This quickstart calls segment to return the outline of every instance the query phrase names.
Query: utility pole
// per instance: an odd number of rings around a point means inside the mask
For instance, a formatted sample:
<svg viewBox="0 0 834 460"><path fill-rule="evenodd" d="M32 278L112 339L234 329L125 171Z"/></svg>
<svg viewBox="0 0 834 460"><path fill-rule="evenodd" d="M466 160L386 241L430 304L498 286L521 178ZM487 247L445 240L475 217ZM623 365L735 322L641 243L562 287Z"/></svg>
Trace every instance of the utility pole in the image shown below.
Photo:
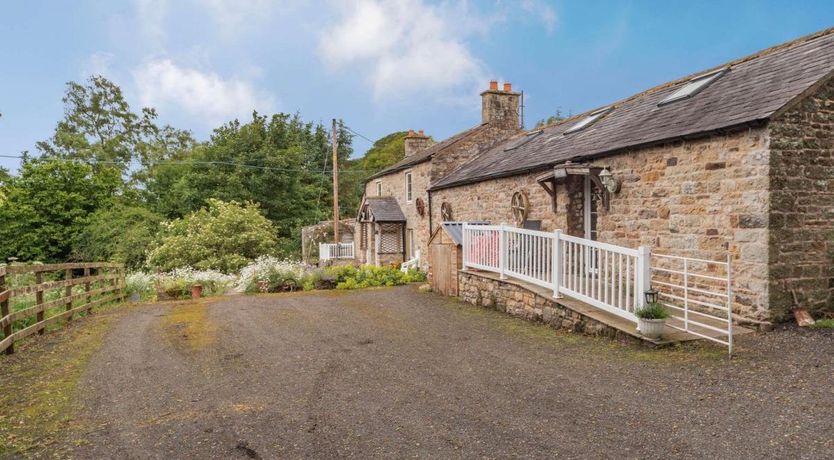
<svg viewBox="0 0 834 460"><path fill-rule="evenodd" d="M338 146L337 123L335 117L332 121L332 146L333 188L333 214L334 236L334 243L338 245L340 243L339 212L338 174Z"/></svg>

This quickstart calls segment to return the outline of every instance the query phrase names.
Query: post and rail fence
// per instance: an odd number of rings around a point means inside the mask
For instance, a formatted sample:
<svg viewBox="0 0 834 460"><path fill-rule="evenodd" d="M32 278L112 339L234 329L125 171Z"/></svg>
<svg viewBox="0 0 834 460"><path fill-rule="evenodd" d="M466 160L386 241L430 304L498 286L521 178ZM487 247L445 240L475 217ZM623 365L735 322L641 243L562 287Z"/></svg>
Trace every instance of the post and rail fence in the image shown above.
<svg viewBox="0 0 834 460"><path fill-rule="evenodd" d="M76 314L91 312L93 308L113 302L123 301L125 284L124 265L115 263L67 263L63 264L25 264L0 266L0 328L2 335L0 342L0 353L13 354L15 343L34 334L44 334L48 326L55 324L62 320L71 321ZM17 278L13 283L12 277Z"/></svg>
<svg viewBox="0 0 834 460"><path fill-rule="evenodd" d="M669 326L727 345L732 351L731 290L730 261L720 262L657 254L653 255L648 247L628 248L563 234L560 230L549 232L522 229L505 225L465 224L463 226L463 269L471 268L498 273L501 279L513 278L552 290L555 299L566 295L636 323L635 311L646 304L644 293L654 286L659 292L663 304L673 310ZM720 275L690 272L694 264L700 264L699 268L710 265L714 274L716 266L724 268ZM653 267L654 256L660 261L675 260L685 264L682 269L673 270L660 263ZM695 276L718 283L718 287L691 283ZM725 339L705 334L707 330L727 337ZM719 306L714 299L724 301ZM693 292L701 297L695 299ZM695 312L692 307L701 307ZM658 274L672 275L663 277Z"/></svg>
<svg viewBox="0 0 834 460"><path fill-rule="evenodd" d="M354 252L354 243L319 243L319 259L322 261L326 261L334 259L352 259L355 257Z"/></svg>

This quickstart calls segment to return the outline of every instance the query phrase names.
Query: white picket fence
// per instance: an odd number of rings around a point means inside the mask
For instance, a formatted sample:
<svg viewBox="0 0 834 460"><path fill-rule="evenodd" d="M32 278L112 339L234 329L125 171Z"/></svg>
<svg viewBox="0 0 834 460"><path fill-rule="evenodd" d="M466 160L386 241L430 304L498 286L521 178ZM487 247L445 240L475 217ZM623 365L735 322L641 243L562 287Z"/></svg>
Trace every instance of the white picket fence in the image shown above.
<svg viewBox="0 0 834 460"><path fill-rule="evenodd" d="M554 298L566 295L637 323L635 310L645 305L645 292L654 286L659 292L661 303L672 309L673 317L667 324L672 327L727 345L732 352L731 279L729 258L725 261L713 261L657 254L653 255L648 247L628 248L562 234L560 230L549 232L528 230L502 225L463 224L463 268L473 268L497 273L503 278L511 277L552 290Z"/></svg>
<svg viewBox="0 0 834 460"><path fill-rule="evenodd" d="M320 243L319 248L319 259L322 261L327 261L333 259L354 259L354 243Z"/></svg>
<svg viewBox="0 0 834 460"><path fill-rule="evenodd" d="M528 230L502 225L477 225L463 224L463 268L469 267L499 273L502 278L511 277L553 290L554 298L564 294L635 322L634 310L644 304L644 292L650 287L649 256L648 248L632 249L561 234L561 231L547 232Z"/></svg>

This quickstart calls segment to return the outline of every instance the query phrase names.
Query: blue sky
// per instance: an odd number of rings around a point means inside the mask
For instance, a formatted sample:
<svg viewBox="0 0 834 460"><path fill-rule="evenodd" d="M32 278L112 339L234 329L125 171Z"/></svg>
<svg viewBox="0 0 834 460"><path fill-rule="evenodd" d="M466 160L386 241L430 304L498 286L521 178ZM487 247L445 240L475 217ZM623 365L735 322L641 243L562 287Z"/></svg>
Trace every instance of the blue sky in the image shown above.
<svg viewBox="0 0 834 460"><path fill-rule="evenodd" d="M201 0L143 0L105 1L4 1L0 8L0 155L16 155L49 136L63 113L61 98L67 82L100 73L122 86L132 107L156 106L162 122L192 131L200 139L206 139L214 126L236 117L247 118L254 108L261 112L300 112L305 119L327 122L333 117L343 118L352 129L374 139L396 130L423 129L438 140L479 123L481 91L491 78L506 81L525 91L527 126L557 111L577 113L629 95L652 86L815 31L834 26L834 1L631 2L519 0L515 1L343 0L335 1ZM369 143L357 137L354 146L359 154L368 148ZM15 169L18 161L0 158L0 165Z"/></svg>

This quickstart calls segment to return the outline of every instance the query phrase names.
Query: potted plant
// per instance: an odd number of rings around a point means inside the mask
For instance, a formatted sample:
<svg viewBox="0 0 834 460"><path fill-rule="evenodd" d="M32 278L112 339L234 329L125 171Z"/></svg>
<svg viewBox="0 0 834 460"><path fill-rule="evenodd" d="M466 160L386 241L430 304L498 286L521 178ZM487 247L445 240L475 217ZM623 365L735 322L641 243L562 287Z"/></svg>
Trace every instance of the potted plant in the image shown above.
<svg viewBox="0 0 834 460"><path fill-rule="evenodd" d="M636 309L635 314L638 319L638 326L637 330L644 336L650 339L658 339L661 335L664 329L666 320L670 315L669 310L661 304L656 302L652 302L647 304L643 307Z"/></svg>

